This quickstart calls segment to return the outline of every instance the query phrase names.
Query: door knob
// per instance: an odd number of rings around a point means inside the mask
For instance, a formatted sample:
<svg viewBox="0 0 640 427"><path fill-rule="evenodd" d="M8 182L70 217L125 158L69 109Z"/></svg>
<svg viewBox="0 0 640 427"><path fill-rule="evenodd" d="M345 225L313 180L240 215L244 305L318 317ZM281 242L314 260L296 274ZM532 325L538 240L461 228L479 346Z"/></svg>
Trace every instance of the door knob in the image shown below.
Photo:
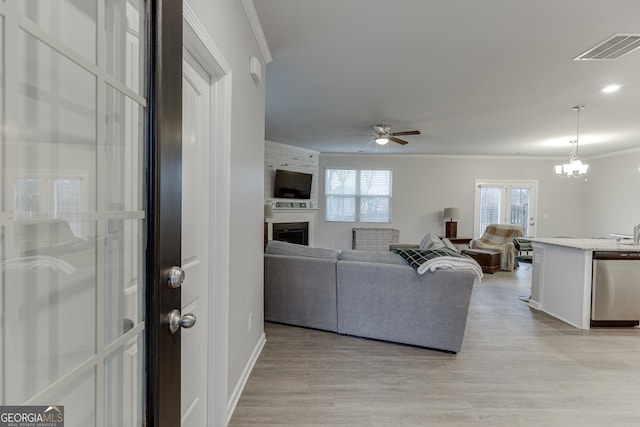
<svg viewBox="0 0 640 427"><path fill-rule="evenodd" d="M169 314L168 318L169 328L172 334L175 334L179 328L190 328L194 326L196 322L196 316L190 313L181 316L180 310L175 309Z"/></svg>
<svg viewBox="0 0 640 427"><path fill-rule="evenodd" d="M173 266L169 271L168 276L168 284L170 288L175 289L180 287L184 281L185 277L185 273L183 269L177 266Z"/></svg>

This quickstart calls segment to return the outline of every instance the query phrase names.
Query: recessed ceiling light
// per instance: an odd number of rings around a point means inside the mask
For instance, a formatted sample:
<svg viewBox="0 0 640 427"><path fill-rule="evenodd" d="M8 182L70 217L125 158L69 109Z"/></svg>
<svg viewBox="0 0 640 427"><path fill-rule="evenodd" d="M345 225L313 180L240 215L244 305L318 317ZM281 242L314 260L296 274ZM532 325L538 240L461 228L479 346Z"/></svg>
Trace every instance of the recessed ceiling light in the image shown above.
<svg viewBox="0 0 640 427"><path fill-rule="evenodd" d="M609 85L603 88L602 91L602 92L609 93L615 92L619 90L621 86L616 84L612 84L614 85Z"/></svg>

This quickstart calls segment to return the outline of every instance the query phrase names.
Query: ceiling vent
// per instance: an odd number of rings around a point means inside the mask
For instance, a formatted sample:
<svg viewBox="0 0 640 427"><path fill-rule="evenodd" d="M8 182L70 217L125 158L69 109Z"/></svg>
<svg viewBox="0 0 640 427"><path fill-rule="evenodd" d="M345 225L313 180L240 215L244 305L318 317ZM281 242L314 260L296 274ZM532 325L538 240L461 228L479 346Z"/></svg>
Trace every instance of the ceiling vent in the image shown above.
<svg viewBox="0 0 640 427"><path fill-rule="evenodd" d="M640 48L640 34L616 34L573 59L576 61L589 60L601 61L612 60L617 59L639 48Z"/></svg>

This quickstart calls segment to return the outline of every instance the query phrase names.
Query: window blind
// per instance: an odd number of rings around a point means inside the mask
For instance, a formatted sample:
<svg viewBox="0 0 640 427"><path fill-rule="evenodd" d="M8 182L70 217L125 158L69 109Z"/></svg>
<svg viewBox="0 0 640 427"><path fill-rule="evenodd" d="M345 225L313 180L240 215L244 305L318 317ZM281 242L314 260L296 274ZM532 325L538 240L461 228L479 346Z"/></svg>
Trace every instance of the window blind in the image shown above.
<svg viewBox="0 0 640 427"><path fill-rule="evenodd" d="M327 169L325 179L325 220L330 221L361 222L391 222L391 206L392 172L388 170L361 170Z"/></svg>

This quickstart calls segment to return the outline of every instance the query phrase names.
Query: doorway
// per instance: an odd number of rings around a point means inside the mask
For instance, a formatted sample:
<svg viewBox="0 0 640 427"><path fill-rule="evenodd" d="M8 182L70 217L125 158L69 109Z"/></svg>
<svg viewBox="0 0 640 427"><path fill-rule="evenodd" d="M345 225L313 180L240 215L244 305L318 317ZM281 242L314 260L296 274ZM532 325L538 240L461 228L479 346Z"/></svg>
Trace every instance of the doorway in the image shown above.
<svg viewBox="0 0 640 427"><path fill-rule="evenodd" d="M475 185L474 220L474 238L480 238L489 224L518 224L523 226L524 236L535 237L536 230L537 181L533 180L476 180Z"/></svg>

